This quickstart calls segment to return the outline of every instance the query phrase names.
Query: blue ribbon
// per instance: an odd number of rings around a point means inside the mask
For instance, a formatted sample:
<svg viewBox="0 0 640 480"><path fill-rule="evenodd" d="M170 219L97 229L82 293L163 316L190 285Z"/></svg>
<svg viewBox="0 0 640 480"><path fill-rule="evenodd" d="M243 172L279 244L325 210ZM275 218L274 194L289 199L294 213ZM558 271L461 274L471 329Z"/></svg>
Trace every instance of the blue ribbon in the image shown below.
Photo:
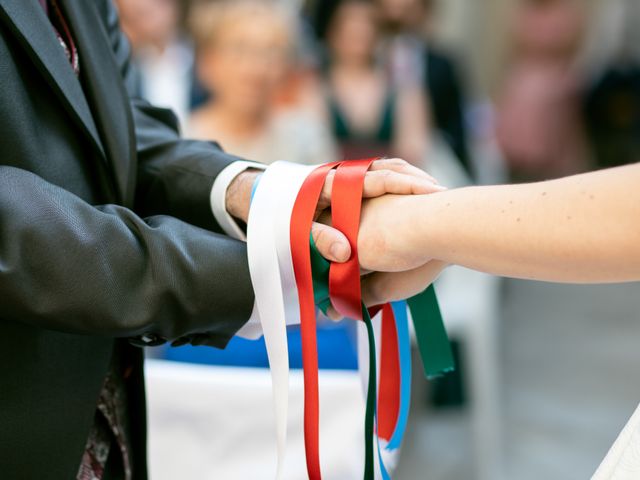
<svg viewBox="0 0 640 480"><path fill-rule="evenodd" d="M411 360L411 349L409 329L409 321L407 311L408 306L404 300L400 302L393 302L391 305L394 313L398 342L398 346L400 369L400 407L396 426L387 446L387 450L393 450L399 448L405 433L409 415L410 408L411 386L412 367Z"/></svg>
<svg viewBox="0 0 640 480"><path fill-rule="evenodd" d="M257 175L252 186L252 188L250 198L250 202L253 202L254 197L261 179L263 174L261 173Z"/></svg>

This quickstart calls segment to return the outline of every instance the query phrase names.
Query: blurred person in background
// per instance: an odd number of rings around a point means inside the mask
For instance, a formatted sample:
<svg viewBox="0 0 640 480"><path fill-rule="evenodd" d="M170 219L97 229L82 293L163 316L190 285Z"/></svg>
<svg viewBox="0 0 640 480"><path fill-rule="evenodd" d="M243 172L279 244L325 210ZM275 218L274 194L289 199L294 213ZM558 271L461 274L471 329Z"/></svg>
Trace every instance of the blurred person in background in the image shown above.
<svg viewBox="0 0 640 480"><path fill-rule="evenodd" d="M153 104L172 109L182 124L187 120L190 108L191 87L193 82L193 50L191 45L180 32L180 5L178 0L115 0L120 14L122 29L130 40L133 51L133 58L139 74L138 83L135 87L140 94Z"/></svg>
<svg viewBox="0 0 640 480"><path fill-rule="evenodd" d="M390 77L397 89L418 88L424 91L425 107L430 114L433 140L429 156L433 165L437 158L459 165L467 182L472 182L476 178L468 145L468 134L466 126L463 87L458 74L455 60L450 54L439 47L435 37L434 21L436 13L436 0L375 0L381 12L383 30L382 51L383 61ZM451 338L452 346L458 367L452 374L437 379L430 384L429 400L432 405L438 407L458 407L464 405L466 401L464 364L458 356L465 349L458 338ZM444 182L456 181L445 176ZM435 164L429 168L436 169Z"/></svg>
<svg viewBox="0 0 640 480"><path fill-rule="evenodd" d="M335 160L337 156L331 136L321 121L286 102L283 108L281 94L293 66L296 38L296 30L293 16L272 2L256 0L220 0L215 2L204 2L194 6L190 22L196 42L198 78L205 89L212 94L208 102L193 114L189 122L188 133L193 137L203 139L215 139L231 152L268 164L281 160L307 164L323 163Z"/></svg>
<svg viewBox="0 0 640 480"><path fill-rule="evenodd" d="M498 101L498 122L497 129L498 141L515 179L538 179L561 176L586 170L588 156L581 112L581 91L583 80L576 66L576 59L582 45L585 23L584 5L576 0L521 0L513 25L513 55Z"/></svg>
<svg viewBox="0 0 640 480"><path fill-rule="evenodd" d="M422 165L429 146L429 129L424 97L420 88L396 88L389 79L377 58L379 43L379 17L377 8L372 2L364 0L343 0L332 4L326 18L326 26L321 27L318 33L325 39L328 52L328 64L325 74L327 98L324 107L324 112L341 147L343 158L362 158L376 156L401 156L413 164Z"/></svg>
<svg viewBox="0 0 640 480"><path fill-rule="evenodd" d="M388 71L397 88L420 86L425 89L426 105L430 111L434 129L438 132L455 155L467 174L473 177L473 171L467 141L467 131L464 119L464 97L462 83L458 75L455 61L448 53L441 50L435 42L432 24L435 6L435 0L377 0L381 12L384 31L383 53Z"/></svg>
<svg viewBox="0 0 640 480"><path fill-rule="evenodd" d="M604 61L589 85L585 105L586 117L589 136L595 155L598 167L611 167L640 161L640 36L637 26L640 22L640 3L635 0L613 0L602 4L597 26L602 28L595 30L594 41L598 47L604 50Z"/></svg>

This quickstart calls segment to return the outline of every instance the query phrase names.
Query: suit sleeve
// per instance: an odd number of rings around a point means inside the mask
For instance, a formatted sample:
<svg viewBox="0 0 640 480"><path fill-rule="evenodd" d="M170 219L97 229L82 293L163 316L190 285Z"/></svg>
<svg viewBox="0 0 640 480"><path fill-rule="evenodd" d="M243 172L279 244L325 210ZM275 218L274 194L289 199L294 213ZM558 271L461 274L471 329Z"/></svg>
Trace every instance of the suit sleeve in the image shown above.
<svg viewBox="0 0 640 480"><path fill-rule="evenodd" d="M152 216L144 220L130 210L115 205L94 206L29 172L12 167L0 166L0 310L4 321L26 322L40 327L78 334L124 337L146 336L156 343L178 339L196 344L205 344L222 347L249 318L253 300L244 244L224 236L201 229L169 216Z"/></svg>
<svg viewBox="0 0 640 480"><path fill-rule="evenodd" d="M135 69L131 62L131 49L127 39L120 29L118 15L110 0L98 0L99 13L105 25L117 63L131 99L138 158L138 173L135 210L144 216L156 214L170 215L200 227L223 233L212 213L209 199L214 180L225 167L240 159L223 152L215 142L192 141L180 138L177 117L169 110L156 107L137 97L137 81Z"/></svg>

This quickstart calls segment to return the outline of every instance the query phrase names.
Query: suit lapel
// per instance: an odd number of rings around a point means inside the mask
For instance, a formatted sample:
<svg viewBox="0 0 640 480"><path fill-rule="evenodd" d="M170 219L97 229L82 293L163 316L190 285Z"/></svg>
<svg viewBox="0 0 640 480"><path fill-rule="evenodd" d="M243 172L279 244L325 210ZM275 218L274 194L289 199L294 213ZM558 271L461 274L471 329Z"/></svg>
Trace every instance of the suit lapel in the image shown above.
<svg viewBox="0 0 640 480"><path fill-rule="evenodd" d="M135 145L132 141L135 137L130 100L112 50L108 34L104 25L98 16L94 2L85 0L61 0L62 4L79 52L81 73L85 80L85 89L97 122L103 142L115 173L115 178L123 204L130 206L133 199L135 180Z"/></svg>
<svg viewBox="0 0 640 480"><path fill-rule="evenodd" d="M55 89L56 94L62 99L64 105L81 127L90 137L94 145L103 157L105 156L98 131L80 84L63 51L43 10L35 0L0 0L0 21L4 20L23 45L27 54Z"/></svg>

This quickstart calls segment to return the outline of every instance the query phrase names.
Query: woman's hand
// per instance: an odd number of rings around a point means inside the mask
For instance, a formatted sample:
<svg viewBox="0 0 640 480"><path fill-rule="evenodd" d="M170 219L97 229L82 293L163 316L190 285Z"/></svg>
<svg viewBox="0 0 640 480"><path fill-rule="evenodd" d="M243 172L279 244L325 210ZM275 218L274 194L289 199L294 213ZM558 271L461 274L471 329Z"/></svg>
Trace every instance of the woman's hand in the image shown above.
<svg viewBox="0 0 640 480"><path fill-rule="evenodd" d="M358 242L358 251L361 268L366 271L389 272L399 272L413 270L422 266L433 258L428 251L422 248L418 249L413 246L413 238L416 231L417 224L424 221L419 213L420 201L424 196L405 196L388 195L363 202Z"/></svg>
<svg viewBox="0 0 640 480"><path fill-rule="evenodd" d="M428 194L447 190L438 184L435 179L423 171L400 159L381 159L375 161L365 176L363 187L363 199L370 199L390 194L407 196ZM335 171L331 171L327 177L319 200L316 212L316 221L312 226L312 235L318 249L327 260L340 263L347 261L351 255L351 248L347 239L342 233L331 227L329 221L321 220L320 217L325 218L331 203L332 190ZM227 209L231 215L245 222L248 221L251 192L255 179L260 172L247 170L236 177L227 190L227 195L226 199Z"/></svg>
<svg viewBox="0 0 640 480"><path fill-rule="evenodd" d="M389 194L407 196L423 195L445 191L446 189L438 184L437 180L425 172L401 159L381 159L374 161L365 176L363 186L363 199L379 198ZM312 227L312 236L320 253L328 260L340 263L348 260L351 255L351 249L347 239L341 232L329 226L330 222L318 220L322 217L326 218L331 201L333 182L336 173L333 169L327 176L318 204L316 212L316 221Z"/></svg>

